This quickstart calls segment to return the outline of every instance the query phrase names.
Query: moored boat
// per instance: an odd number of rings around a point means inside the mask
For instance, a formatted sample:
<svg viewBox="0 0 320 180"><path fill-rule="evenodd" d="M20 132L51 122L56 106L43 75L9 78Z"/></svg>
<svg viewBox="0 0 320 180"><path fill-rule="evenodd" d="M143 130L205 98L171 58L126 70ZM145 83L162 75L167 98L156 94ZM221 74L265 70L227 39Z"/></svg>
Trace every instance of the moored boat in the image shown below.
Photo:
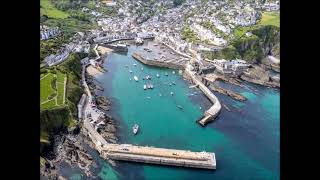
<svg viewBox="0 0 320 180"><path fill-rule="evenodd" d="M136 76L134 76L134 80L137 81L138 81L138 77Z"/></svg>
<svg viewBox="0 0 320 180"><path fill-rule="evenodd" d="M133 134L136 135L137 134L139 127L139 125L138 124L134 124L133 128L132 126Z"/></svg>

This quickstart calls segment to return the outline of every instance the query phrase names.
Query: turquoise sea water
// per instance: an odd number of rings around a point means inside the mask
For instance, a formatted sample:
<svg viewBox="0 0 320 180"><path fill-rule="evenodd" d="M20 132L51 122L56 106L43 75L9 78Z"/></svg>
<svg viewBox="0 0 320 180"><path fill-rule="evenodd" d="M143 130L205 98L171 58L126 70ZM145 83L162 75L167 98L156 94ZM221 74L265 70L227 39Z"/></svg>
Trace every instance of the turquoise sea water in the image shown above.
<svg viewBox="0 0 320 180"><path fill-rule="evenodd" d="M123 162L119 162L117 167L112 168L106 163L102 163L97 177L104 179L238 179L279 179L279 158L280 150L279 145L280 133L279 124L280 109L279 94L277 90L246 84L247 88L241 88L228 85L221 82L221 86L226 86L240 93L249 99L245 102L237 102L223 95L215 93L222 103L231 108L231 113L223 108L219 117L215 122L209 124L204 128L198 125L195 121L200 118L205 110L210 107L210 103L198 89L189 89L190 84L184 80L175 69L175 74L169 69L146 66L134 60L131 56L134 47L131 47L127 55L113 53L106 58L105 65L108 72L96 78L105 89L103 94L111 99L113 105L111 113L119 125L118 135L121 143L126 143L167 148L186 149L193 151L207 151L216 153L217 165L217 170L207 170L151 165ZM140 127L138 135L133 136L131 128L134 123L138 123ZM143 86L147 81L154 85L154 90L144 90ZM152 76L152 80L141 80L146 75ZM139 83L133 80L134 75L139 76ZM178 109L177 105L183 106L183 110ZM155 77L158 72L161 78ZM169 86L174 81L176 85ZM169 92L175 93L172 97ZM170 76L165 76L166 71ZM191 93L196 94L190 97ZM133 73L129 73L129 68Z"/></svg>

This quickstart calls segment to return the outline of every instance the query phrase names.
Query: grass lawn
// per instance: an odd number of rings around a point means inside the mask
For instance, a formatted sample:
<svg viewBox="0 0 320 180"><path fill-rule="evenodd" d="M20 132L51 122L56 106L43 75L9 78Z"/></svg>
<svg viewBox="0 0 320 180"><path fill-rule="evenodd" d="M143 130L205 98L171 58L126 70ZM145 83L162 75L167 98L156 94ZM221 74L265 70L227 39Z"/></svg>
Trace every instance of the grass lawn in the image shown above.
<svg viewBox="0 0 320 180"><path fill-rule="evenodd" d="M52 89L51 85L51 81L53 80L54 76L54 74L50 73L49 74L45 74L47 75L41 79L40 82L40 103L41 103L47 100L48 96L49 96L56 91L53 89Z"/></svg>
<svg viewBox="0 0 320 180"><path fill-rule="evenodd" d="M42 73L42 78L40 81L40 94L41 102L40 100L41 108L42 109L46 109L51 108L57 106L63 105L64 103L65 95L64 79L66 78L66 74L64 74L59 71L57 71L56 78L56 86L57 90L56 90L51 87L51 83L54 78L55 75L51 73L43 74ZM48 97L55 92L58 95L51 100L43 104L42 103L48 100ZM56 105L56 101L57 99L57 103Z"/></svg>
<svg viewBox="0 0 320 180"><path fill-rule="evenodd" d="M53 98L53 99L45 103L40 105L40 108L43 109L49 109L56 106L55 98Z"/></svg>
<svg viewBox="0 0 320 180"><path fill-rule="evenodd" d="M62 19L68 18L69 16L68 14L62 11L61 11L54 7L49 0L40 0L41 9L40 7L41 16L42 15L47 15L49 18Z"/></svg>
<svg viewBox="0 0 320 180"><path fill-rule="evenodd" d="M57 71L57 82L64 83L64 78L67 76L59 71Z"/></svg>
<svg viewBox="0 0 320 180"><path fill-rule="evenodd" d="M261 25L273 25L279 27L280 27L280 14L277 12L266 12L262 13L262 18L260 22Z"/></svg>

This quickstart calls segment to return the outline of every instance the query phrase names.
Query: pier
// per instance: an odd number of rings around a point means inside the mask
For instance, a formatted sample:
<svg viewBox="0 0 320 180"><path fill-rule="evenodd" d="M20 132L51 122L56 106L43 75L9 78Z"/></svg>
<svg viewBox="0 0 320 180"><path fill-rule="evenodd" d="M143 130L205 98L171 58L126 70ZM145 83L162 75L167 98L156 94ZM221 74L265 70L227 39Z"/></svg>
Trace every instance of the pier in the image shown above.
<svg viewBox="0 0 320 180"><path fill-rule="evenodd" d="M190 77L194 84L197 85L198 85L199 88L207 97L213 104L213 106L207 110L202 118L198 120L198 123L203 126L204 126L209 122L214 120L214 119L219 113L221 109L221 105L218 99L202 82L196 77L195 72L194 72L190 69L192 68L190 64L188 64L185 70L185 74L189 77Z"/></svg>
<svg viewBox="0 0 320 180"><path fill-rule="evenodd" d="M96 149L104 159L108 159L124 161L130 161L135 162L152 164L167 165L185 167L199 168L208 169L216 169L216 161L214 153L206 152L193 152L185 150L168 149L164 148L159 148L144 146L139 146L127 144L111 144L107 143L103 137L93 128L89 122L85 120L83 123L83 127L84 131L91 139L94 144Z"/></svg>

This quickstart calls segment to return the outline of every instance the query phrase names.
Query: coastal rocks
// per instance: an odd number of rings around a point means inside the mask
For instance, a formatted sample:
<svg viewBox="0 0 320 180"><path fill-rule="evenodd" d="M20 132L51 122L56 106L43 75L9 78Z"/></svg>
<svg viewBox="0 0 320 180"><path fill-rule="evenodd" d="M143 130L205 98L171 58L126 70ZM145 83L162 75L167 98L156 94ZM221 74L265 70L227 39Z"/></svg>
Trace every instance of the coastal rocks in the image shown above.
<svg viewBox="0 0 320 180"><path fill-rule="evenodd" d="M241 79L246 81L264 86L280 88L280 78L277 83L277 81L273 81L269 74L270 73L263 68L263 67L256 65L254 67L249 70L250 71L240 76Z"/></svg>
<svg viewBox="0 0 320 180"><path fill-rule="evenodd" d="M109 111L111 107L111 103L106 97L100 96L96 98L96 102L99 107L103 110L105 111Z"/></svg>
<svg viewBox="0 0 320 180"><path fill-rule="evenodd" d="M87 176L91 176L90 167L93 163L93 159L92 158L86 151L83 147L81 141L80 142L81 138L80 136L75 137L70 135L65 136L65 138L62 138L62 143L57 146L56 150L57 158L53 161L56 163L63 161L67 163L71 166L77 166L84 171Z"/></svg>
<svg viewBox="0 0 320 180"><path fill-rule="evenodd" d="M225 95L229 96L236 100L240 101L244 101L247 100L246 97L243 96L230 90L227 90L220 87L214 84L213 84L210 86L213 91L218 92Z"/></svg>

